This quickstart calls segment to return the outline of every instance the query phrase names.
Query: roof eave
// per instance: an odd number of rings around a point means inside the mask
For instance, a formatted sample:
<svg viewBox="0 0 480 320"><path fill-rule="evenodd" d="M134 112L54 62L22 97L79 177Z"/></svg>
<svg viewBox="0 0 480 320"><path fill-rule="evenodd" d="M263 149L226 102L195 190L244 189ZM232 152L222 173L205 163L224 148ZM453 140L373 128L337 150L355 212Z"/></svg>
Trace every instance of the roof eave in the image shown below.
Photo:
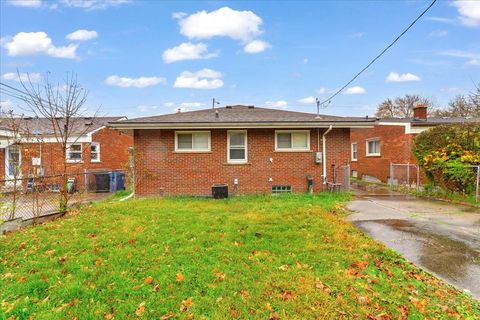
<svg viewBox="0 0 480 320"><path fill-rule="evenodd" d="M268 122L254 123L250 122L242 123L157 123L159 122L149 123L146 122L142 123L137 122L135 123L120 122L114 123L109 123L108 126L112 128L121 130L136 129L232 129L255 128L327 128L331 126L338 128L374 128L374 121L330 121L328 122Z"/></svg>

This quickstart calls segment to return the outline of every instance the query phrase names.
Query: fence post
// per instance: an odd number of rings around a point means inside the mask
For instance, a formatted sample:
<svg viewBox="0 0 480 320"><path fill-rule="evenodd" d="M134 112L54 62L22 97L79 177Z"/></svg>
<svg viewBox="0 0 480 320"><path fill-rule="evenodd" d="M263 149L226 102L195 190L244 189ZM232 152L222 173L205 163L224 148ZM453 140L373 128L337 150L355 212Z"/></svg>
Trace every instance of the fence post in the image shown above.
<svg viewBox="0 0 480 320"><path fill-rule="evenodd" d="M393 186L393 165L391 161L390 164L390 185Z"/></svg>
<svg viewBox="0 0 480 320"><path fill-rule="evenodd" d="M477 166L477 171L476 188L476 194L475 198L476 202L478 202L479 192L480 175L480 166Z"/></svg>
<svg viewBox="0 0 480 320"><path fill-rule="evenodd" d="M410 164L411 163L407 162L407 183L409 188L411 187L410 178Z"/></svg>
<svg viewBox="0 0 480 320"><path fill-rule="evenodd" d="M419 190L419 167L418 165L414 166L416 167L416 189L418 193Z"/></svg>

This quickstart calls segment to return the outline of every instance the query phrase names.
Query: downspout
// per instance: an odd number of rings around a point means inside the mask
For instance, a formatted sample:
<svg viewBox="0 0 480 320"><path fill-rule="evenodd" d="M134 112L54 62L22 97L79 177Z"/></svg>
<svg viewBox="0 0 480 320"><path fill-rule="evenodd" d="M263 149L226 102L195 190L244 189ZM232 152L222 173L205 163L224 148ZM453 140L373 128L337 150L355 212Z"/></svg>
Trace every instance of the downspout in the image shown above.
<svg viewBox="0 0 480 320"><path fill-rule="evenodd" d="M332 130L333 126L331 124L328 129L323 133L322 138L322 148L323 146L322 153L323 157L322 161L323 165L323 184L326 184L327 180L327 169L326 164L327 160L326 151L326 135Z"/></svg>

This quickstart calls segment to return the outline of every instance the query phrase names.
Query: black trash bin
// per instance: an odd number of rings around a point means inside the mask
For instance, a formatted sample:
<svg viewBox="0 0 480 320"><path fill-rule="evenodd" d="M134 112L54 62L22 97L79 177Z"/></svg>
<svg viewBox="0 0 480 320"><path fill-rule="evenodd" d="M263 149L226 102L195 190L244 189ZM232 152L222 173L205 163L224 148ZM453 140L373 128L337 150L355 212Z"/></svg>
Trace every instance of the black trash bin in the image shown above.
<svg viewBox="0 0 480 320"><path fill-rule="evenodd" d="M228 198L228 185L226 184L216 184L212 186L212 195L214 199L223 199Z"/></svg>

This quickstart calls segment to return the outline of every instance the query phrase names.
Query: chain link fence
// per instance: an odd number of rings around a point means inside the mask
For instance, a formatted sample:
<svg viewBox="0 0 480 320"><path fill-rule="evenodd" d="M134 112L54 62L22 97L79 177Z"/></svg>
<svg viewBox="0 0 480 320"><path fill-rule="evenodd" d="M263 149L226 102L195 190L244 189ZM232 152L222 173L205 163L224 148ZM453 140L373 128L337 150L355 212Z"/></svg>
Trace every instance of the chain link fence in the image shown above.
<svg viewBox="0 0 480 320"><path fill-rule="evenodd" d="M419 190L421 182L420 177L420 169L418 165L409 163L403 164L390 163L390 176L388 181L390 185L394 185L407 186Z"/></svg>
<svg viewBox="0 0 480 320"><path fill-rule="evenodd" d="M81 203L101 198L110 193L125 189L126 185L125 171L114 170L116 171L86 171L82 173L72 173L65 175L61 174L48 176L22 178L6 180L0 180L0 221L7 222L17 219L26 220L36 219L47 216L61 213L62 209L62 188L64 188L66 178L66 187L68 195L68 205L71 206Z"/></svg>
<svg viewBox="0 0 480 320"><path fill-rule="evenodd" d="M423 188L422 183L421 170L419 166L415 164L408 163L404 164L396 163L390 163L390 174L388 182L391 186L406 186L412 188L414 188L418 191ZM478 202L480 201L480 165L467 165L466 168L471 168L474 179L472 179L472 189L475 193L475 201Z"/></svg>

